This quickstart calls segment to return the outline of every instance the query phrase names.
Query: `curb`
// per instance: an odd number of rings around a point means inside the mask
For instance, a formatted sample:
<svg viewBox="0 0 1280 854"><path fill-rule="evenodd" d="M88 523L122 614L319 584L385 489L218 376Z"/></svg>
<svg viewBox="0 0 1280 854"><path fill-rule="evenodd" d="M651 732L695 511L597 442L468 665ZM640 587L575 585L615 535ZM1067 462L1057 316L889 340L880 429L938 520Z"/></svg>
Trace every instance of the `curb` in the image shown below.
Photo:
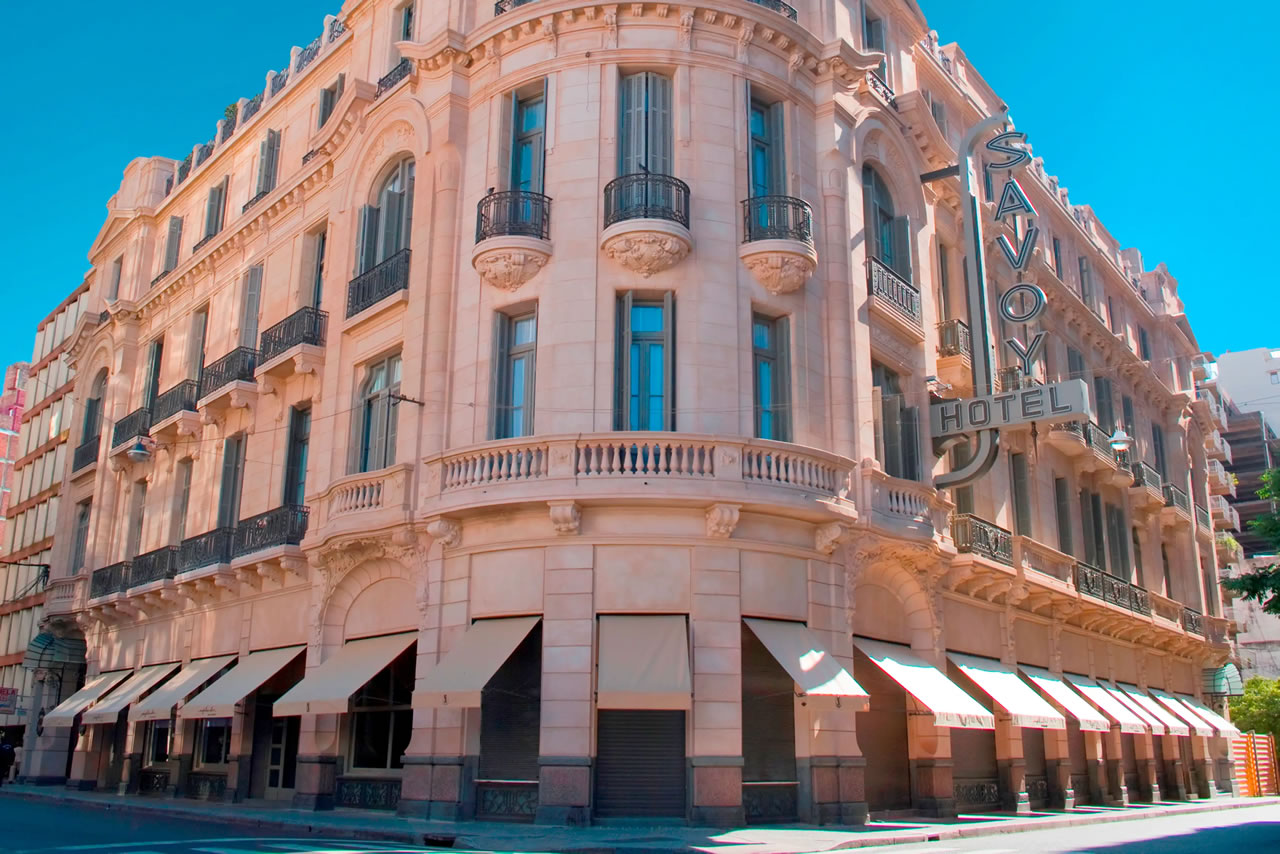
<svg viewBox="0 0 1280 854"><path fill-rule="evenodd" d="M53 792L0 791L0 796L83 806L92 809L147 815L194 819L232 826L264 829L333 838L396 842L417 847L440 847L467 850L509 849L509 839L493 840L504 844L492 845L481 834L430 832L431 828L399 829L368 827L338 827L283 820L266 816L209 813L198 809L175 806L156 806L135 801L112 802L84 799ZM1131 812L1120 808L1113 811L1039 819L1029 819L1016 823L945 827L897 832L890 836L867 834L866 838L849 840L818 851L837 851L880 846L914 844L1085 826L1114 821L1128 821L1280 805L1280 796L1228 801L1223 800L1145 808ZM651 839L632 842L621 839L594 843L587 840L539 849L554 854L703 854L702 850L683 843L654 847Z"/></svg>

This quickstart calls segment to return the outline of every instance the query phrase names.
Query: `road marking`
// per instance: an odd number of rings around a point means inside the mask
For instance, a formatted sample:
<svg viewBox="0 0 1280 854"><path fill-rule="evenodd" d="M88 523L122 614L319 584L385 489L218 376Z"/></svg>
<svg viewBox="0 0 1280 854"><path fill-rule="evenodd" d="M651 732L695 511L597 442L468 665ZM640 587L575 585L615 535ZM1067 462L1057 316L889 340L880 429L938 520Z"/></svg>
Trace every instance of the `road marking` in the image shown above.
<svg viewBox="0 0 1280 854"><path fill-rule="evenodd" d="M160 847L165 846L185 846L197 851L222 850L245 852L244 848L213 849L194 847L204 842L216 845L220 844L253 843L260 847L247 850L257 854L262 846L285 846L289 845L290 837L236 837L222 838L150 841L143 844ZM291 840L297 847L292 850L316 852L331 850L358 850L362 853L374 851L404 850L410 846L399 846L392 843L364 842L358 844L365 847L354 849L351 841L321 838L310 839L299 837ZM43 852L48 851L101 851L110 850L125 854L164 854L164 852L138 848L139 842L78 845L43 848L30 850ZM280 850L291 850L287 847L281 847Z"/></svg>

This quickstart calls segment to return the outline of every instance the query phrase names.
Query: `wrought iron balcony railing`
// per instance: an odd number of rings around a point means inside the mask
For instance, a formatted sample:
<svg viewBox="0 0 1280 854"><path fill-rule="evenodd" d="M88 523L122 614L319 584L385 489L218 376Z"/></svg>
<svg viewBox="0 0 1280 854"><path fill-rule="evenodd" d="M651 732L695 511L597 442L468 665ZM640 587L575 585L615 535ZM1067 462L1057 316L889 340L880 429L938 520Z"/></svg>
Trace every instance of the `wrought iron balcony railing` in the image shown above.
<svg viewBox="0 0 1280 854"><path fill-rule="evenodd" d="M544 194L526 191L503 191L486 194L477 204L476 243L497 236L520 235L548 240L551 199Z"/></svg>
<svg viewBox="0 0 1280 854"><path fill-rule="evenodd" d="M871 255L868 259L868 289L871 296L883 301L918 326L922 328L922 314L920 293L913 285L878 258Z"/></svg>
<svg viewBox="0 0 1280 854"><path fill-rule="evenodd" d="M97 461L100 451L101 435L87 437L82 444L76 447L73 453L73 473L88 467Z"/></svg>
<svg viewBox="0 0 1280 854"><path fill-rule="evenodd" d="M1033 387L1040 382L1033 377L1025 374L1020 366L1007 366L997 370L996 386L1000 392L1006 392ZM1074 432L1081 433L1078 422Z"/></svg>
<svg viewBox="0 0 1280 854"><path fill-rule="evenodd" d="M945 320L938 325L939 340L938 345L938 355L944 357L955 356L972 357L972 339L970 327L963 321L957 319Z"/></svg>
<svg viewBox="0 0 1280 854"><path fill-rule="evenodd" d="M199 383L195 380L184 380L156 397L152 407L152 423L156 424L180 412L185 411L196 412L199 388Z"/></svg>
<svg viewBox="0 0 1280 854"><path fill-rule="evenodd" d="M1075 586L1081 594L1110 603L1141 614L1151 615L1151 603L1149 591L1082 561L1078 561L1075 568Z"/></svg>
<svg viewBox="0 0 1280 854"><path fill-rule="evenodd" d="M672 176L644 172L624 175L610 181L604 188L605 227L630 219L658 219L674 221L688 228L690 187L679 179Z"/></svg>
<svg viewBox="0 0 1280 854"><path fill-rule="evenodd" d="M178 569L179 546L166 546L137 556L132 560L127 586L131 588L174 577Z"/></svg>
<svg viewBox="0 0 1280 854"><path fill-rule="evenodd" d="M112 437L112 447L116 448L136 438L147 436L151 421L151 409L144 407L131 412L115 424Z"/></svg>
<svg viewBox="0 0 1280 854"><path fill-rule="evenodd" d="M398 83L409 75L412 67L411 60L404 58L392 69L378 81L375 96L375 100L395 86Z"/></svg>
<svg viewBox="0 0 1280 854"><path fill-rule="evenodd" d="M231 527L221 527L183 540L179 548L177 572L185 572L219 564L225 564L230 562L235 529Z"/></svg>
<svg viewBox="0 0 1280 854"><path fill-rule="evenodd" d="M1140 486L1147 487L1156 491L1163 493L1163 485L1161 476L1152 466L1144 462L1140 461L1132 464L1132 469L1135 479L1134 486Z"/></svg>
<svg viewBox="0 0 1280 854"><path fill-rule="evenodd" d="M891 87L876 72L868 70L866 74L869 89L896 110L898 107L896 100L896 95Z"/></svg>
<svg viewBox="0 0 1280 854"><path fill-rule="evenodd" d="M1195 516L1197 527L1205 529L1212 530L1213 527L1209 511L1210 510L1198 504L1195 507Z"/></svg>
<svg viewBox="0 0 1280 854"><path fill-rule="evenodd" d="M283 505L240 522L235 531L233 556L238 557L280 545L297 545L306 534L310 508L298 505Z"/></svg>
<svg viewBox="0 0 1280 854"><path fill-rule="evenodd" d="M750 198L742 201L744 242L778 239L798 241L813 246L812 208L802 199L778 195L768 195Z"/></svg>
<svg viewBox="0 0 1280 854"><path fill-rule="evenodd" d="M346 316L349 318L372 306L383 299L409 287L409 275L410 249L402 249L377 265L353 279L349 282Z"/></svg>
<svg viewBox="0 0 1280 854"><path fill-rule="evenodd" d="M242 213L246 212L269 194L275 188L260 191L248 200L242 205Z"/></svg>
<svg viewBox="0 0 1280 854"><path fill-rule="evenodd" d="M799 20L796 9L778 0L748 0L753 4L768 8L781 14L793 21Z"/></svg>
<svg viewBox="0 0 1280 854"><path fill-rule="evenodd" d="M534 1L535 0L497 0L494 5L494 13L495 17L505 13L510 10Z"/></svg>
<svg viewBox="0 0 1280 854"><path fill-rule="evenodd" d="M259 92L252 98L247 101L241 116L242 123L246 122L250 119L260 110L263 100L263 93Z"/></svg>
<svg viewBox="0 0 1280 854"><path fill-rule="evenodd" d="M239 347L204 368L200 383L200 398L204 398L233 382L254 382L254 372L257 362L257 351L249 347Z"/></svg>
<svg viewBox="0 0 1280 854"><path fill-rule="evenodd" d="M127 589L130 570L130 561L123 561L96 570L91 574L89 598L96 598L123 592Z"/></svg>
<svg viewBox="0 0 1280 854"><path fill-rule="evenodd" d="M1203 614L1196 610L1185 606L1182 610L1182 623L1184 630L1190 633L1202 636L1205 636Z"/></svg>
<svg viewBox="0 0 1280 854"><path fill-rule="evenodd" d="M303 307L290 315L282 321L263 332L260 339L259 364L264 364L292 348L303 344L323 346L327 328L327 313L313 307Z"/></svg>
<svg viewBox="0 0 1280 854"><path fill-rule="evenodd" d="M304 48L300 51L295 64L295 68L299 71L304 69L317 57L322 45L322 37L318 36Z"/></svg>
<svg viewBox="0 0 1280 854"><path fill-rule="evenodd" d="M1171 483L1165 483L1163 486L1163 492L1165 499L1165 506L1174 507L1181 510L1189 516L1191 515L1191 503L1188 495L1185 491Z"/></svg>
<svg viewBox="0 0 1280 854"><path fill-rule="evenodd" d="M1085 440L1089 446L1107 458L1114 460L1118 459L1115 451L1110 444L1110 434L1096 423L1087 421L1083 426Z"/></svg>
<svg viewBox="0 0 1280 854"><path fill-rule="evenodd" d="M971 514L953 514L951 520L952 536L958 552L977 554L1007 565L1013 566L1013 536L1010 531Z"/></svg>

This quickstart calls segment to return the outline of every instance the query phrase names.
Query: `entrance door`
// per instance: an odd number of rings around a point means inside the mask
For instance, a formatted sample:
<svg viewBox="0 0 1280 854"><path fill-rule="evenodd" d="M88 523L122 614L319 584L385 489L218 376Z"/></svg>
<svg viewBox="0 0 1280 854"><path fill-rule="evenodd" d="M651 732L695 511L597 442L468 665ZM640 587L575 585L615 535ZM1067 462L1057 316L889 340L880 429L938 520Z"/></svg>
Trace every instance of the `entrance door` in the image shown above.
<svg viewBox="0 0 1280 854"><path fill-rule="evenodd" d="M272 718L270 742L267 755L267 776L264 797L270 800L291 800L294 794L299 734L300 716Z"/></svg>
<svg viewBox="0 0 1280 854"><path fill-rule="evenodd" d="M686 813L685 711L679 710L605 710L598 711L595 787L595 814L600 817L684 817Z"/></svg>

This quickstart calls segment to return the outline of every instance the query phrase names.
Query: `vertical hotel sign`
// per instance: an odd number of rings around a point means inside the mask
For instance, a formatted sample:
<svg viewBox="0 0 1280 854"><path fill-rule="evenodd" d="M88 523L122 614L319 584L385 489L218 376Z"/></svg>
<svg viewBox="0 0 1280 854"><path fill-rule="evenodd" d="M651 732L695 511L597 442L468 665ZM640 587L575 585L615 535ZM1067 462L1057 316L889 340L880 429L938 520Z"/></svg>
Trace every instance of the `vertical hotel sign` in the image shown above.
<svg viewBox="0 0 1280 854"><path fill-rule="evenodd" d="M999 454L999 428L1038 421L1050 423L1090 418L1088 391L1085 381L1077 379L1010 389L994 388L988 287L979 201L974 193L974 151L982 137L1008 122L1005 109L970 129L961 144L959 171L965 208L964 227L968 250L966 259L968 280L978 285L969 289L968 306L973 353L971 359L975 397L940 401L930 406L931 433L938 448L967 441L970 445L967 464L934 477L935 487L949 488L972 482L989 471ZM1045 292L1035 283L1018 281L1030 263L1041 233L1037 227L1029 226L1016 248L1003 233L995 241L1017 281L995 303L1002 318L1012 324L1029 324L1039 319L1046 307ZM1020 213L1032 218L1037 215L1013 172L1031 161L1023 132L1006 130L985 141L985 150L1002 159L986 164L985 169L1006 175L993 218L997 222ZM1004 340L1023 376L1029 376L1047 341L1048 332L1038 330L1027 343L1015 336Z"/></svg>

